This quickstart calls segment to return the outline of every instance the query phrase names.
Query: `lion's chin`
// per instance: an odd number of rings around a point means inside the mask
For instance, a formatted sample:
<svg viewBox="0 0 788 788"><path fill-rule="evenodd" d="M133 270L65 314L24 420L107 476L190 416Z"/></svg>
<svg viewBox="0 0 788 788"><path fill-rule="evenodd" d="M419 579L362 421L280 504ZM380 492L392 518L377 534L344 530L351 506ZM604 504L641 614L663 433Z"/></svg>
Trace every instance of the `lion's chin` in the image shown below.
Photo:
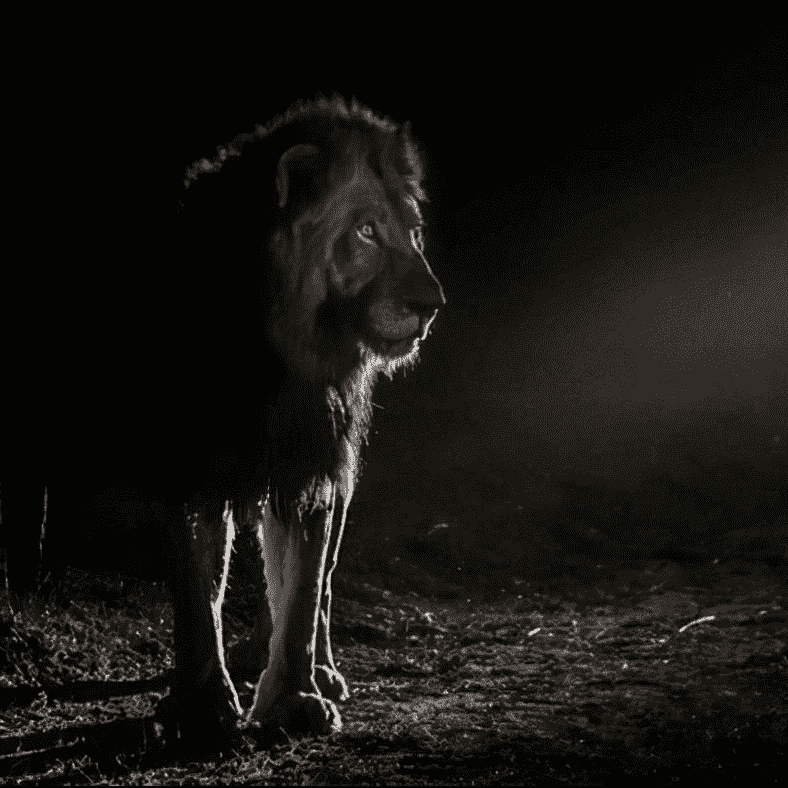
<svg viewBox="0 0 788 788"><path fill-rule="evenodd" d="M417 334L407 339L391 344L387 351L386 355L392 358L402 358L410 355L418 350L420 340L420 336Z"/></svg>
<svg viewBox="0 0 788 788"><path fill-rule="evenodd" d="M362 340L362 344L371 350L379 358L391 360L404 360L417 354L422 334L418 332L408 337L398 340L394 340L377 335L369 336L366 341Z"/></svg>
<svg viewBox="0 0 788 788"><path fill-rule="evenodd" d="M418 353L420 342L426 339L432 322L432 318L420 320L418 329L408 336L397 341L393 338L387 340L388 346L384 354L393 359L400 359L408 357L415 357Z"/></svg>
<svg viewBox="0 0 788 788"><path fill-rule="evenodd" d="M405 319L402 314L396 315L396 320L388 313L394 309L388 301L383 301L370 309L370 314L374 319L368 325L369 336L372 341L371 347L380 355L391 360L400 360L412 359L417 356L420 342L426 338L431 324L434 317L434 313L428 317L411 312Z"/></svg>

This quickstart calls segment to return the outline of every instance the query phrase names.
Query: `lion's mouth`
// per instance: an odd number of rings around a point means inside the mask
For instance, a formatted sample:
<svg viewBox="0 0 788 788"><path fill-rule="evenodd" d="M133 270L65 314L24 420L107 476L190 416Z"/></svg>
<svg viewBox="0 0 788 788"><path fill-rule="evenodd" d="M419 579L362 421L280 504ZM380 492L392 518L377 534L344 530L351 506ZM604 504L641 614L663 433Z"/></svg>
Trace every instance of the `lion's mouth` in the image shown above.
<svg viewBox="0 0 788 788"><path fill-rule="evenodd" d="M435 314L435 309L428 315L423 314L407 305L399 304L391 299L384 299L371 305L368 312L369 318L369 325L373 332L382 342L386 355L397 357L408 355L418 348L419 342L425 338L429 330L430 325Z"/></svg>
<svg viewBox="0 0 788 788"><path fill-rule="evenodd" d="M398 304L392 299L383 299L372 304L369 309L370 325L374 332L387 341L396 342L410 338L420 332L421 326L419 315L404 305Z"/></svg>

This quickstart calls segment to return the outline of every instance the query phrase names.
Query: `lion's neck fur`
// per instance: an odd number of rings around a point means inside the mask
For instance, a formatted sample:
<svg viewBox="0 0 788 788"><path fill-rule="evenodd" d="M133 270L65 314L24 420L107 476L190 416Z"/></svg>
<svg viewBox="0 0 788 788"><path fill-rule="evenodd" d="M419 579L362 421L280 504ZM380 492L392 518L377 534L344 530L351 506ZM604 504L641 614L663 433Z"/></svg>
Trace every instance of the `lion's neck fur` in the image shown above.
<svg viewBox="0 0 788 788"><path fill-rule="evenodd" d="M307 379L291 372L270 402L265 426L266 468L269 493L284 501L299 502L299 507L319 506L326 497L325 484L331 484L342 474L350 474L349 483L355 484L361 465L361 448L366 443L371 417L373 388L378 372L368 359L338 381L325 378ZM310 501L301 501L306 494Z"/></svg>

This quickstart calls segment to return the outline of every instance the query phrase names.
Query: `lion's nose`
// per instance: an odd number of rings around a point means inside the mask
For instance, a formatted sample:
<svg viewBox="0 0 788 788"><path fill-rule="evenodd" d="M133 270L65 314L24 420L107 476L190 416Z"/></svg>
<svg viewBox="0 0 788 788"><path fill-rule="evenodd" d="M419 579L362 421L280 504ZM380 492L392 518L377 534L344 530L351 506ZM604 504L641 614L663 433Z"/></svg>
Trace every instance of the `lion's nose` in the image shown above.
<svg viewBox="0 0 788 788"><path fill-rule="evenodd" d="M403 298L412 310L422 313L436 310L446 304L445 296L441 285L425 261L423 265L415 267L406 275L399 285Z"/></svg>

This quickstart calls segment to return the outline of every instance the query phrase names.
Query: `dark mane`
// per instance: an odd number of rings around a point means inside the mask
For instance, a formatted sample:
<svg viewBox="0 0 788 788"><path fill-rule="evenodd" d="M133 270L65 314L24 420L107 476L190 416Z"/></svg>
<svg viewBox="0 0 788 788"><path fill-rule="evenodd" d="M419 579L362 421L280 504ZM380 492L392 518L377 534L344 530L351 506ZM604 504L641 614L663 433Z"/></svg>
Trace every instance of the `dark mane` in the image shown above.
<svg viewBox="0 0 788 788"><path fill-rule="evenodd" d="M319 205L332 187L362 156L382 182L390 198L397 202L410 201L419 217L418 204L428 200L422 185L424 164L408 123L401 126L375 115L372 111L354 100L349 107L342 97L295 103L287 112L249 134L238 135L230 144L218 146L214 159L201 158L186 170L179 206L178 258L185 264L184 277L198 265L214 269L220 260L223 277L248 283L243 299L251 309L250 287L258 297L256 311L267 321L297 290L300 283L289 279L302 273L298 268L269 265L273 239L278 230L287 239L294 221L310 206ZM280 210L274 181L279 158L286 149L303 143L316 145L323 153L326 165L315 175L306 173L294 200Z"/></svg>
<svg viewBox="0 0 788 788"><path fill-rule="evenodd" d="M336 95L329 99L320 96L311 101L299 101L281 115L264 125L258 125L254 132L237 135L230 144L217 146L217 155L211 159L204 157L187 168L183 182L184 190L181 205L188 204L187 191L203 176L222 171L228 161L243 156L256 161L248 167L274 174L279 153L294 145L302 143L314 144L326 151L331 161L344 161L349 135L360 140L365 151L373 153L369 162L375 173L401 198L408 194L423 203L428 200L421 183L424 175L424 163L416 141L411 134L409 122L401 125L380 117L354 99L349 106L341 96ZM270 179L266 186L269 198L275 200L274 183Z"/></svg>
<svg viewBox="0 0 788 788"><path fill-rule="evenodd" d="M273 486L290 500L309 486L307 479L331 475L340 463L356 470L359 451L366 437L370 416L372 388L379 371L390 373L394 368L358 351L351 359L335 340L339 321L321 308L306 314L300 296L309 261L295 254L289 242L294 222L309 210L316 225L329 220L319 209L326 196L363 158L381 181L390 200L409 203L418 217L418 201L425 201L422 160L408 124L401 126L377 116L354 100L349 107L340 96L298 103L271 122L218 147L214 159L202 158L186 170L179 206L178 257L183 282L207 276L201 287L210 289L212 280L238 284L231 292L216 292L214 297L230 301L214 313L232 324L196 329L201 345L210 349L205 356L220 360L227 382L238 392L232 407L247 431L235 434L232 449L240 453L242 466L262 465ZM305 144L316 145L322 153L323 166L309 172L291 171L294 198L280 209L275 182L279 157L290 147ZM244 476L235 465L231 473L218 472L212 481L235 487ZM284 352L270 340L275 320L284 325L282 330L291 346ZM249 424L259 423L257 433L249 434ZM339 462L338 451L353 455ZM210 313L198 319L210 321Z"/></svg>

